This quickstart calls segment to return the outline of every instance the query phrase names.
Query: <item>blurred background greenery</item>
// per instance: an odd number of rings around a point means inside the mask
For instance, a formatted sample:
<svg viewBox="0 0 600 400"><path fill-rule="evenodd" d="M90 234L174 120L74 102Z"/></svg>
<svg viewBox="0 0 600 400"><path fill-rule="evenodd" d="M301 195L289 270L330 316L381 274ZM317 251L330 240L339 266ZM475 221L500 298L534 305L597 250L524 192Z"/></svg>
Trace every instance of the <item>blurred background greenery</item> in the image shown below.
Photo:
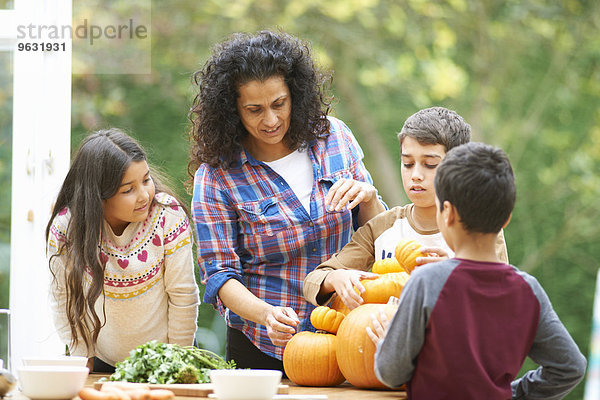
<svg viewBox="0 0 600 400"><path fill-rule="evenodd" d="M148 148L151 161L169 174L180 189L180 194L188 203L190 198L182 186L186 179L188 112L194 93L189 77L206 61L212 45L236 31L255 32L262 29L283 30L309 41L321 66L333 70L334 115L345 121L355 134L366 153L365 162L388 206L406 204L399 173L399 147L395 136L406 118L421 108L438 105L454 109L473 126L473 139L502 147L509 155L517 177L518 197L512 221L505 231L510 262L539 278L556 310L583 352L588 355L595 280L600 258L600 173L600 3L592 0L325 0L230 0L226 1L152 0L152 75L77 75L73 76L72 141L74 150L87 132L111 126L123 128ZM209 305L202 305L198 322L200 344L223 352L224 329L222 320ZM0 307L7 306L6 270L0 270ZM583 383L567 399L582 399ZM2 213L0 220L4 232L11 218ZM1 181L11 168L0 162Z"/></svg>

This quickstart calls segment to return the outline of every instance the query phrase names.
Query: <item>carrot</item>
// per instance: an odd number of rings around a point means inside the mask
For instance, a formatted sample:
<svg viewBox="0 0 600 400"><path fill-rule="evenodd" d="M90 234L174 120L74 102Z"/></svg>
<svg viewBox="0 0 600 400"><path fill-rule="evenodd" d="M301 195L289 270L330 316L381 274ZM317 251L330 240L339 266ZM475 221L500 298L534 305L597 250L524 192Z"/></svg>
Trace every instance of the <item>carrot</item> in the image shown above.
<svg viewBox="0 0 600 400"><path fill-rule="evenodd" d="M131 398L131 400L150 400L151 398L151 391L148 389L136 389L134 390L128 390L127 393Z"/></svg>
<svg viewBox="0 0 600 400"><path fill-rule="evenodd" d="M108 382L104 382L103 381L102 388L106 386L116 387L123 390L127 391L132 390L136 390L141 389L150 390L150 386L148 384L128 382L126 381L106 381Z"/></svg>
<svg viewBox="0 0 600 400"><path fill-rule="evenodd" d="M78 395L81 400L118 400L115 394L107 392L102 392L98 390L88 387L84 387L79 391Z"/></svg>
<svg viewBox="0 0 600 400"><path fill-rule="evenodd" d="M113 385L103 385L101 391L104 392L114 393L116 396L117 400L132 400L130 395L125 391Z"/></svg>

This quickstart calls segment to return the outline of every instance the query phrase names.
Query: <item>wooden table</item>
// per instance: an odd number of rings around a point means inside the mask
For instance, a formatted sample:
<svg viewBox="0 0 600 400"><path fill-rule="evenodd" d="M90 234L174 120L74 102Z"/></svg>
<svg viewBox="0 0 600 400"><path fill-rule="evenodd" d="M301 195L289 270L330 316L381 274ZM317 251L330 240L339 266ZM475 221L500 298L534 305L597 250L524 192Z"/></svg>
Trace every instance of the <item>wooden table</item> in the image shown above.
<svg viewBox="0 0 600 400"><path fill-rule="evenodd" d="M347 383L334 387L312 387L298 386L288 380L283 380L281 384L289 385L289 395L297 394L308 395L327 395L328 400L372 400L401 399L407 399L405 391L383 390L375 390L359 389ZM90 374L87 379L86 386L93 387L95 382L99 379L109 375L103 374ZM28 398L19 392L15 393L13 392L11 397L7 398L14 400L27 400ZM181 400L206 399L206 397L187 397L177 396L176 399ZM77 396L75 399L79 399Z"/></svg>

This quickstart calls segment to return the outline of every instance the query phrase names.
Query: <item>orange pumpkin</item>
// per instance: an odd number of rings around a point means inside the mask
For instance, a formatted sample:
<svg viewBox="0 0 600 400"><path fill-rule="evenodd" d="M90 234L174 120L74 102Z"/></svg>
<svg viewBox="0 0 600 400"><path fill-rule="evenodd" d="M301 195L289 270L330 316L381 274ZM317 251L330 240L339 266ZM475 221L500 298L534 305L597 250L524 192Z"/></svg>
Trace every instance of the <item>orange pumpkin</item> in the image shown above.
<svg viewBox="0 0 600 400"><path fill-rule="evenodd" d="M416 266L416 258L421 256L425 256L425 253L421 252L420 248L422 247L420 244L413 240L401 240L397 245L395 249L395 257L399 263L409 274L413 271Z"/></svg>
<svg viewBox="0 0 600 400"><path fill-rule="evenodd" d="M365 303L387 303L387 302L391 296L399 297L403 287L396 281L389 279L383 279L379 277L375 279L367 279L361 280L361 284L365 287L365 291L361 296Z"/></svg>
<svg viewBox="0 0 600 400"><path fill-rule="evenodd" d="M387 258L375 261L372 267L372 272L375 273L380 274L397 272L406 271L400 264L396 258L392 257L393 258Z"/></svg>
<svg viewBox="0 0 600 400"><path fill-rule="evenodd" d="M397 310L397 306L385 304L363 304L350 312L343 320L337 333L336 352L338 365L342 373L351 384L360 388L387 388L377 378L374 371L374 356L376 347L368 336L366 331L366 327L371 326L371 315L379 313L380 309L384 311L390 320Z"/></svg>
<svg viewBox="0 0 600 400"><path fill-rule="evenodd" d="M389 279L398 282L401 286L403 289L411 275L404 271L402 272L390 273L382 274L381 277L383 279Z"/></svg>
<svg viewBox="0 0 600 400"><path fill-rule="evenodd" d="M312 332L303 331L295 334L285 347L283 355L283 364L285 372L288 378L297 385L312 386L335 386L343 383L345 379L338 366L336 355L336 336L328 333Z"/></svg>
<svg viewBox="0 0 600 400"><path fill-rule="evenodd" d="M340 312L325 306L318 306L311 312L310 319L312 326L318 330L323 330L328 332L334 334L336 333L345 315Z"/></svg>

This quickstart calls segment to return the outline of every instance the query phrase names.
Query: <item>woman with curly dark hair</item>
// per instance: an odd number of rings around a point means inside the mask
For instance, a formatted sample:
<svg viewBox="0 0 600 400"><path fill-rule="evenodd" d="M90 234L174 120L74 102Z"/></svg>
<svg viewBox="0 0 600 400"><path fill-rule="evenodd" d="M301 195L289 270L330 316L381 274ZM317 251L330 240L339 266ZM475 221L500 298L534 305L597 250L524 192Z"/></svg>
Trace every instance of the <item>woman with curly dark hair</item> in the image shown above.
<svg viewBox="0 0 600 400"><path fill-rule="evenodd" d="M197 236L198 260L206 290L204 301L215 305L227 322L227 360L233 359L242 368L266 368L283 370L281 359L285 345L296 331L311 329L309 317L313 307L303 299L301 285L305 276L348 242L353 226L358 227L385 208L362 161L363 153L348 127L340 120L327 116L332 100L325 94L325 86L331 79L314 65L309 46L288 34L264 31L255 35L235 34L228 40L215 46L212 55L201 70L193 75L198 92L190 112L192 149L188 169L194 180L192 214Z"/></svg>

